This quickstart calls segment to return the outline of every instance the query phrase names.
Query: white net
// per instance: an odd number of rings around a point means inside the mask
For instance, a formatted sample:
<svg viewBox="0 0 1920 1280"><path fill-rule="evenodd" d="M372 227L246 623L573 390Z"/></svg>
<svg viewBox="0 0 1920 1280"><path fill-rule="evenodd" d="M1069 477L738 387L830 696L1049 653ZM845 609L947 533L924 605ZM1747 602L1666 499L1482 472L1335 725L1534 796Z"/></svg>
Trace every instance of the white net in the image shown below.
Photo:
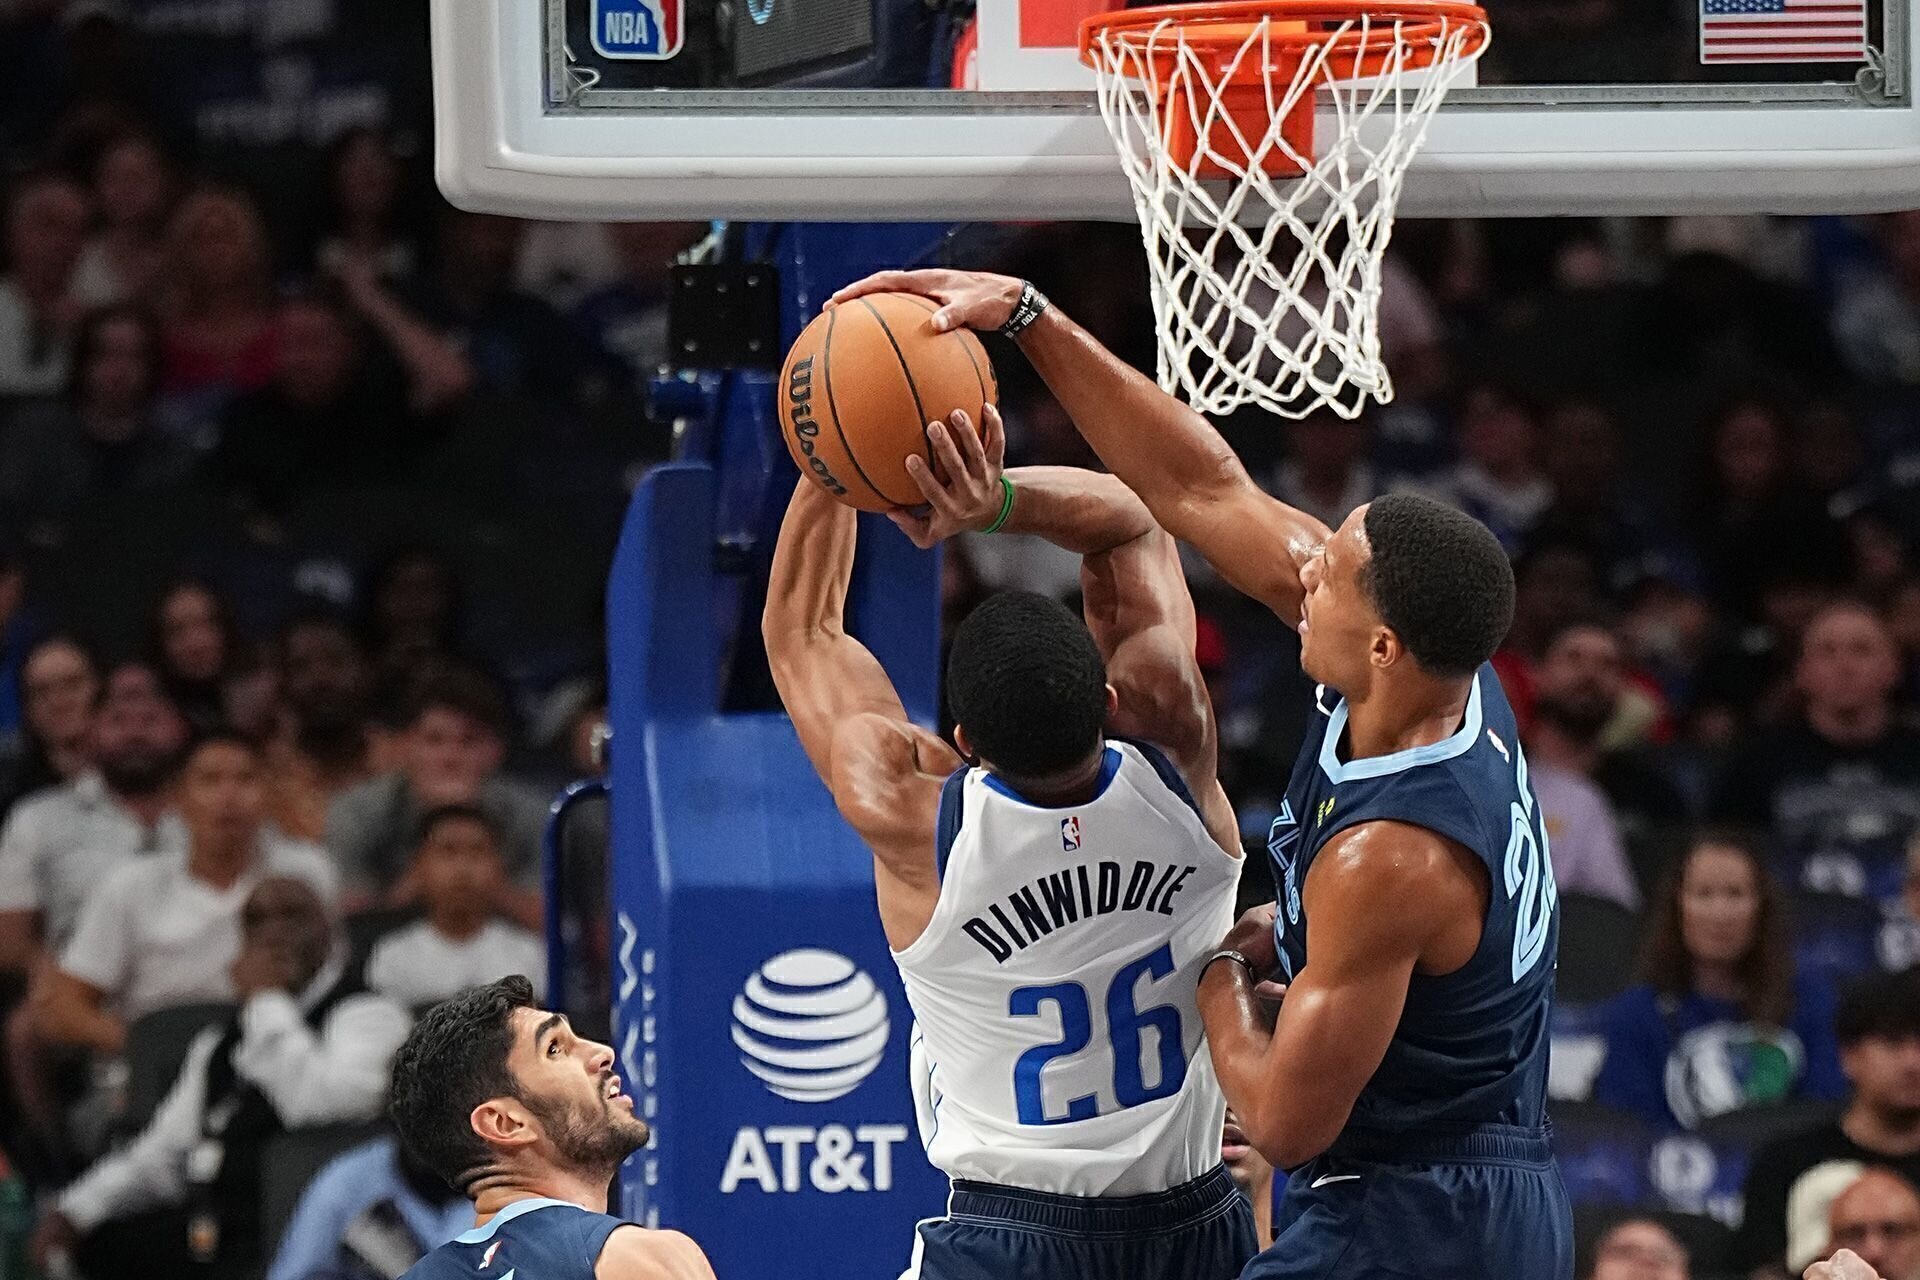
<svg viewBox="0 0 1920 1280"><path fill-rule="evenodd" d="M1394 394L1379 342L1382 266L1405 174L1449 85L1487 46L1485 17L1468 5L1350 7L1338 18L1295 16L1330 6L1257 4L1227 22L1172 11L1152 22L1144 12L1097 32L1084 52L1097 74L1099 100L1134 191L1148 255L1158 331L1158 381L1204 413L1225 414L1249 403L1295 419L1326 408L1349 418Z"/></svg>

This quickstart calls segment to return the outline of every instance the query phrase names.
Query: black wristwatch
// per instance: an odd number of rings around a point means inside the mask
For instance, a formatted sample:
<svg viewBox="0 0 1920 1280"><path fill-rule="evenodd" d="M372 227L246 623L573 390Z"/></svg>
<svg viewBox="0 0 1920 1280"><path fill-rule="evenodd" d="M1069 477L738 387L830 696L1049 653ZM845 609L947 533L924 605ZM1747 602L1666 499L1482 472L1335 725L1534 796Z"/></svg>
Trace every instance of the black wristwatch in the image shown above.
<svg viewBox="0 0 1920 1280"><path fill-rule="evenodd" d="M1023 282L1021 295L1009 319L1000 329L1000 333L1007 338L1014 338L1032 324L1050 305L1049 300L1030 282Z"/></svg>

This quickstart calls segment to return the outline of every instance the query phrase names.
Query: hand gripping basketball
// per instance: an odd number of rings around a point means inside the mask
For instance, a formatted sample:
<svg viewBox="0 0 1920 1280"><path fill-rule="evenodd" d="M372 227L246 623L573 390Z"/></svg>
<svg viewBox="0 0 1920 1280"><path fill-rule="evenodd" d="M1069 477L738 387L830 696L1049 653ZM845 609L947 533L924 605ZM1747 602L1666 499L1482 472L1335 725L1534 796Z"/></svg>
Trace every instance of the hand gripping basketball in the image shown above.
<svg viewBox="0 0 1920 1280"><path fill-rule="evenodd" d="M934 456L946 478L943 482L918 455L909 456L904 463L910 476L928 502L924 510L893 509L886 514L923 551L958 533L985 530L999 518L1006 498L1000 483L1004 469L1005 427L996 407L987 403L982 412L982 431L976 432L965 411L955 410L948 424L928 423L927 432Z"/></svg>
<svg viewBox="0 0 1920 1280"><path fill-rule="evenodd" d="M826 302L829 308L870 293L899 292L918 294L943 304L931 321L936 331L945 332L961 326L984 332L997 332L1008 322L1021 298L1024 282L1008 276L941 269L879 272L842 288Z"/></svg>

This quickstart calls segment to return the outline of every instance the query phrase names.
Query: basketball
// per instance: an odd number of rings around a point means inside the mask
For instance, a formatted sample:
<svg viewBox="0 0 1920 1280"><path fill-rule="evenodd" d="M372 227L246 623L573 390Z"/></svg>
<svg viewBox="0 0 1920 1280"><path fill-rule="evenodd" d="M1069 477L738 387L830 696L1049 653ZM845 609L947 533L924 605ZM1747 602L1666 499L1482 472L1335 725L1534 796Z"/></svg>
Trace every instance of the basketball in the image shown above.
<svg viewBox="0 0 1920 1280"><path fill-rule="evenodd" d="M800 335L787 357L780 382L780 417L784 441L798 468L845 504L870 512L921 505L925 499L904 466L908 455L917 454L932 463L926 426L963 409L978 431L984 406L997 403L997 382L984 348L973 333L964 329L938 334L930 323L938 306L922 296L882 292L854 299L817 316Z"/></svg>

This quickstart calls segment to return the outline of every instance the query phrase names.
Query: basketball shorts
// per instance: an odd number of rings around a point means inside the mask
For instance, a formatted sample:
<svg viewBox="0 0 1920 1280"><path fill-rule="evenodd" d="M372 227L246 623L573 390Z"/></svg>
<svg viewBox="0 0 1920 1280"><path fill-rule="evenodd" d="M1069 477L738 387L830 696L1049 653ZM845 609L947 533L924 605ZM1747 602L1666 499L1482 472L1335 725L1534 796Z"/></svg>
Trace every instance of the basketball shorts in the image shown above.
<svg viewBox="0 0 1920 1280"><path fill-rule="evenodd" d="M1065 1196L956 1180L946 1217L919 1224L913 1260L904 1280L1233 1280L1257 1251L1251 1208L1223 1166L1167 1192L1132 1197L1092 1198Z"/></svg>
<svg viewBox="0 0 1920 1280"><path fill-rule="evenodd" d="M1292 1173L1275 1213L1275 1243L1244 1270L1245 1280L1573 1280L1574 1248L1570 1203L1551 1153L1550 1131L1483 1125L1458 1136L1344 1135L1331 1151Z"/></svg>

